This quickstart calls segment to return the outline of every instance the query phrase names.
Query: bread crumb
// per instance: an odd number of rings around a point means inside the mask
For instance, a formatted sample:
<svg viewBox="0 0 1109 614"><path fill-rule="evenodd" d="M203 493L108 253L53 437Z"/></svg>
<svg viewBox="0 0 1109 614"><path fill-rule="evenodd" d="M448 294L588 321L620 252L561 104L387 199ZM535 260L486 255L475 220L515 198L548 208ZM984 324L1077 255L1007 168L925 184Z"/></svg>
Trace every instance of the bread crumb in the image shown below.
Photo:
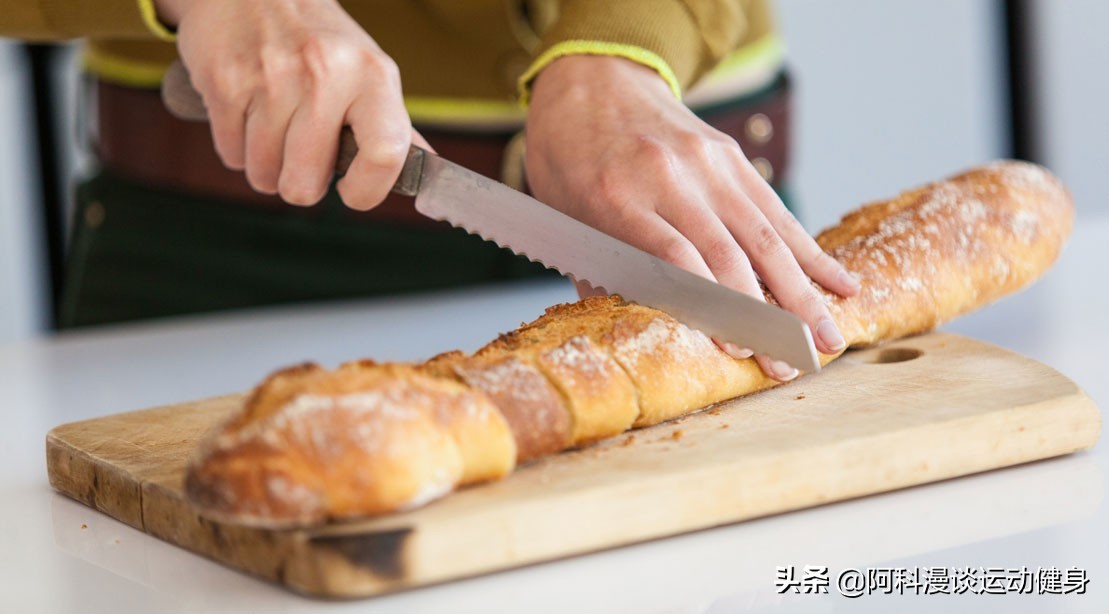
<svg viewBox="0 0 1109 614"><path fill-rule="evenodd" d="M803 392L795 397L797 401L798 400L802 400L806 398L806 396Z"/></svg>
<svg viewBox="0 0 1109 614"><path fill-rule="evenodd" d="M679 429L677 429L672 433L671 438L676 441L681 439L682 438L684 434L683 430Z"/></svg>
<svg viewBox="0 0 1109 614"><path fill-rule="evenodd" d="M706 412L710 415L716 416L720 414L722 409L718 408L714 408L709 410Z"/></svg>
<svg viewBox="0 0 1109 614"><path fill-rule="evenodd" d="M88 525L82 522L81 529L87 529L88 527Z"/></svg>
<svg viewBox="0 0 1109 614"><path fill-rule="evenodd" d="M727 429L731 426L730 425L725 423L720 426L721 429Z"/></svg>
<svg viewBox="0 0 1109 614"><path fill-rule="evenodd" d="M633 434L628 436L620 443L621 447L627 447L633 444L637 437Z"/></svg>

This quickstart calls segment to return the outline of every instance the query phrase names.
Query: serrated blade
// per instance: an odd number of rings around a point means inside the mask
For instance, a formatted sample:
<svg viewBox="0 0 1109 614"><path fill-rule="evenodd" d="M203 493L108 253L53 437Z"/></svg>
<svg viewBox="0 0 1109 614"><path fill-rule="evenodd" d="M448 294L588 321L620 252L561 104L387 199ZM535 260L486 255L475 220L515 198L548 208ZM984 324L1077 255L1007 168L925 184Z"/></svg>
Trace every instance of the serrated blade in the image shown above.
<svg viewBox="0 0 1109 614"><path fill-rule="evenodd" d="M634 302L664 311L683 323L715 338L771 356L804 371L819 372L820 366L809 328L794 314L698 276L603 233L524 194L435 155L425 153L416 194L416 209L425 216L449 223L566 275Z"/></svg>

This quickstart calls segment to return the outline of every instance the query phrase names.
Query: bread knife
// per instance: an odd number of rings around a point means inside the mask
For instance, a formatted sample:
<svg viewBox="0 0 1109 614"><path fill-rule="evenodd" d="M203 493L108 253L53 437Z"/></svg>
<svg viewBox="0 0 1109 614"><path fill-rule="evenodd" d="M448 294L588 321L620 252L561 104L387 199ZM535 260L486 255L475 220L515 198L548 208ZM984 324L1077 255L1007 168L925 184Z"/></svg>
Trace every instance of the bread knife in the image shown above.
<svg viewBox="0 0 1109 614"><path fill-rule="evenodd" d="M392 191L415 198L415 209L425 216L448 223L595 288L662 311L718 340L726 341L785 362L798 369L813 372L821 369L809 327L796 315L692 273L608 235L525 194L413 145ZM177 61L164 76L162 95L168 109L179 118L197 121L208 120L202 97L196 92L183 65ZM350 128L343 128L335 171L344 174L357 152L357 144Z"/></svg>

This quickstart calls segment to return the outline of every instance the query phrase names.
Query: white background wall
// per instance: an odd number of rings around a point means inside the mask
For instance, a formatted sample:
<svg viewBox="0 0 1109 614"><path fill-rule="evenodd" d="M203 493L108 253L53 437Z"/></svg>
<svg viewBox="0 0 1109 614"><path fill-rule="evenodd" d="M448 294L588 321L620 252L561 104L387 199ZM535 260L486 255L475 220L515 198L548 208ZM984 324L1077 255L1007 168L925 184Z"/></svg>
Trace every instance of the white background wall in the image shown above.
<svg viewBox="0 0 1109 614"><path fill-rule="evenodd" d="M1033 0L1032 7L1035 94L1033 98L1034 108L1040 120L1037 135L1043 161L1059 175L1072 191L1079 217L1094 215L1109 215L1109 3L1102 0Z"/></svg>
<svg viewBox="0 0 1109 614"><path fill-rule="evenodd" d="M13 43L0 39L0 343L28 336L42 329L47 320L45 294L47 282L41 247L42 234L40 226L38 185L34 178L37 168L35 149L31 148L32 118L27 103L27 75L22 60L22 53Z"/></svg>
<svg viewBox="0 0 1109 614"><path fill-rule="evenodd" d="M888 197L910 187L943 177L965 167L1005 155L1008 151L1003 30L998 1L988 0L930 0L925 2L901 0L778 0L778 13L797 87L793 183L805 225L813 232L836 222L843 213L867 201Z"/></svg>

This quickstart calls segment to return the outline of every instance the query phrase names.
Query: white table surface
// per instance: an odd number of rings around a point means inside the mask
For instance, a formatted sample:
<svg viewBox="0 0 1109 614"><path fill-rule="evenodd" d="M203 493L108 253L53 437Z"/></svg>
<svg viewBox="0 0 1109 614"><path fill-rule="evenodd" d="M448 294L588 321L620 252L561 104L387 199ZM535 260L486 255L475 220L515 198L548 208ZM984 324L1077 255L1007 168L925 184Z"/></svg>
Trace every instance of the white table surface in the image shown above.
<svg viewBox="0 0 1109 614"><path fill-rule="evenodd" d="M825 612L849 608L873 611L907 610L1109 612L1109 514L1104 503L1109 459L1104 442L1088 452L701 532L364 601L328 602L301 597L150 537L53 492L47 483L43 437L52 426L76 420L247 389L273 368L310 358L331 365L350 358L421 359L450 348L474 349L497 334L539 314L546 305L572 298L567 283L551 282L402 298L181 319L161 323L112 327L0 347L0 543L0 612L150 612L483 611L723 612L757 610ZM1109 379L1102 354L1109 343L1109 288L1109 219L1082 219L1059 264L1033 288L960 320L946 329L1011 348L1051 365L1079 383L1103 410L1109 402ZM865 596L851 601L833 590L827 595L778 595L773 581L777 566L825 565L835 574L846 567L1081 567L1090 579L1086 595Z"/></svg>

